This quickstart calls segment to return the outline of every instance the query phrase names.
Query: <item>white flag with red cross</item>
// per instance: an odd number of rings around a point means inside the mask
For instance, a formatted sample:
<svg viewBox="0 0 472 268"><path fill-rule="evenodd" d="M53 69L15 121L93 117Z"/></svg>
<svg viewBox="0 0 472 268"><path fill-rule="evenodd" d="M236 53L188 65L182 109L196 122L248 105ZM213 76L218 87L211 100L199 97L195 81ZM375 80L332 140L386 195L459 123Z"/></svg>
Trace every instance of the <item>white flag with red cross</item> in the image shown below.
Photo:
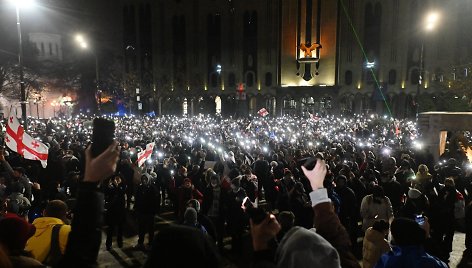
<svg viewBox="0 0 472 268"><path fill-rule="evenodd" d="M258 113L261 117L264 117L270 114L269 113L266 109L267 108L263 108L259 110Z"/></svg>
<svg viewBox="0 0 472 268"><path fill-rule="evenodd" d="M314 114L309 113L311 119L316 122L320 120L320 117L319 117Z"/></svg>
<svg viewBox="0 0 472 268"><path fill-rule="evenodd" d="M154 145L155 147L155 143L153 142L146 145L146 149L138 154L138 160L137 158L138 167L141 167L145 162L148 159L152 156Z"/></svg>
<svg viewBox="0 0 472 268"><path fill-rule="evenodd" d="M46 168L47 164L48 154L48 147L44 144L24 132L24 128L18 122L16 114L16 110L12 108L9 115L6 130L5 139L5 143L8 148L22 156L26 159L35 160L40 161L43 168Z"/></svg>

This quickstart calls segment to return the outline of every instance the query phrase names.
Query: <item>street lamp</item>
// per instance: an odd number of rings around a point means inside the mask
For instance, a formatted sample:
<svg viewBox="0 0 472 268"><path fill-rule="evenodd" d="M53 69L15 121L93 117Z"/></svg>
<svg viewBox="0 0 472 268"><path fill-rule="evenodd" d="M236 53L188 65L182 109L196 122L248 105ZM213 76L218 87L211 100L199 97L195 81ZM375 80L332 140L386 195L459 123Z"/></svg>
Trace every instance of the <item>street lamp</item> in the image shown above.
<svg viewBox="0 0 472 268"><path fill-rule="evenodd" d="M430 32L434 31L438 24L440 18L440 14L438 12L434 11L429 11L424 18L424 20L421 25L422 25L421 45L420 56L419 70L419 74L417 86L416 103L416 118L418 121L419 109L418 99L419 100L420 89L423 83L424 61L424 32Z"/></svg>
<svg viewBox="0 0 472 268"><path fill-rule="evenodd" d="M15 5L16 13L16 18L18 38L18 44L19 48L18 55L19 73L20 77L20 101L22 113L23 126L26 131L27 129L26 100L26 92L24 80L23 65L23 52L22 41L21 24L20 9L29 7L34 5L34 0L10 0L11 3Z"/></svg>
<svg viewBox="0 0 472 268"><path fill-rule="evenodd" d="M98 98L98 106L97 106L99 115L101 112L101 93L99 79L99 63L98 58L96 52L91 49L89 49L89 45L86 39L83 35L79 34L75 35L75 40L79 47L84 50L88 50L94 55L95 59L95 65L96 85L96 95Z"/></svg>

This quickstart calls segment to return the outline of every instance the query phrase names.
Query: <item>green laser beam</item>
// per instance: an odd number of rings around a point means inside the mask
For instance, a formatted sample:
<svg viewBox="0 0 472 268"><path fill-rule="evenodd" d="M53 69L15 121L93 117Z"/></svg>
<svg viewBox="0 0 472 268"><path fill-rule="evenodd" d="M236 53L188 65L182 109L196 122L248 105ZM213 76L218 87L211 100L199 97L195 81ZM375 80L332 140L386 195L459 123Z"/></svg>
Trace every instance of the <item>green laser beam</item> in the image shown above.
<svg viewBox="0 0 472 268"><path fill-rule="evenodd" d="M366 61L367 62L369 62L368 57L363 46L358 34L353 24L345 5L343 0L339 0L341 3L342 7L347 19L350 26L355 36L357 42L359 46ZM380 84L374 71L373 72L373 68L369 68L372 76L380 93L383 100L390 115L390 117L393 117L392 113L380 86Z"/></svg>

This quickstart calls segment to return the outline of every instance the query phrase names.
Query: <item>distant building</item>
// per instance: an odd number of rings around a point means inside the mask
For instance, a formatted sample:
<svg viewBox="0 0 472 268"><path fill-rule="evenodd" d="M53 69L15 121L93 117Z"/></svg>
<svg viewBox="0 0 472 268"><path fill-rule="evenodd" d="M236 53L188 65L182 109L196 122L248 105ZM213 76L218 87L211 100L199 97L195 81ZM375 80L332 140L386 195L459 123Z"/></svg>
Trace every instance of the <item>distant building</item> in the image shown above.
<svg viewBox="0 0 472 268"><path fill-rule="evenodd" d="M44 33L29 33L29 42L35 46L37 50L37 56L39 60L44 61L63 61L63 55L62 36L58 34Z"/></svg>
<svg viewBox="0 0 472 268"><path fill-rule="evenodd" d="M133 100L135 107L141 106L144 112L154 111L158 114L179 114L220 113L224 115L243 115L254 114L263 106L273 115L319 113L387 113L386 103L394 116L413 116L416 112L415 102L420 76L421 48L423 43L423 79L419 92L429 97L440 92L439 82L460 74L468 75L468 66L456 68L472 57L469 32L464 25L471 25L468 13L472 5L464 1L380 0L252 0L226 1L204 0L131 1L125 0L122 6L124 73L137 73L141 92ZM441 21L434 31L426 33L420 26L428 9L441 12Z"/></svg>

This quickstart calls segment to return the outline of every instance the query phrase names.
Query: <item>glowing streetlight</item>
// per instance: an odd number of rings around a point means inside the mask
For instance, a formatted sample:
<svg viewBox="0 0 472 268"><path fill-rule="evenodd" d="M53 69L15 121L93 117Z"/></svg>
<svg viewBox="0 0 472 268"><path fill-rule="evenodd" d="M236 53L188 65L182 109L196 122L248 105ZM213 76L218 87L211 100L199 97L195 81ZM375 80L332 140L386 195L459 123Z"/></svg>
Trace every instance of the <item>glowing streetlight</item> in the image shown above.
<svg viewBox="0 0 472 268"><path fill-rule="evenodd" d="M20 9L27 8L34 6L35 3L34 0L8 0L15 5L16 13L17 30L18 36L18 44L19 48L18 59L19 68L20 82L20 101L22 113L23 126L25 130L27 130L27 126L26 105L27 101L26 100L26 92L24 79L23 66L23 54L22 37L21 24Z"/></svg>
<svg viewBox="0 0 472 268"><path fill-rule="evenodd" d="M440 17L439 13L434 11L427 14L425 20L425 30L427 31L431 31L435 29L437 25L440 18Z"/></svg>
<svg viewBox="0 0 472 268"><path fill-rule="evenodd" d="M96 52L97 51L92 51L89 47L87 40L82 34L76 34L75 39L76 42L79 47L84 50L88 50L94 55L95 59L96 82L96 95L98 99L98 104L97 109L98 107L98 112L100 115L101 109L101 93L99 79L99 65L98 58Z"/></svg>
<svg viewBox="0 0 472 268"><path fill-rule="evenodd" d="M420 55L419 70L419 74L417 88L416 100L415 104L416 106L416 118L418 121L419 109L418 98L420 93L420 89L423 83L424 61L424 37L421 37L421 46ZM422 30L427 32L431 32L435 30L437 27L438 23L440 19L440 14L436 11L430 11L425 15L424 20L422 26Z"/></svg>

